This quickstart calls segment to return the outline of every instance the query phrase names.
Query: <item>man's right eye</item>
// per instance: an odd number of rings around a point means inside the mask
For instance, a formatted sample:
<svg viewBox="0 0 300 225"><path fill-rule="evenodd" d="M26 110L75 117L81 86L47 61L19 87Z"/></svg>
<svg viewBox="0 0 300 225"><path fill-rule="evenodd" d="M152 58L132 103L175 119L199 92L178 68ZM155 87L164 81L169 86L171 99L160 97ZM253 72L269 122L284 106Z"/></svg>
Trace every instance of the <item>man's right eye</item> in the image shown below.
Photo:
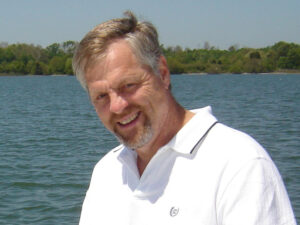
<svg viewBox="0 0 300 225"><path fill-rule="evenodd" d="M106 96L107 98L107 94L105 93L101 93L103 94L99 94L97 98L99 100L101 100L105 98Z"/></svg>

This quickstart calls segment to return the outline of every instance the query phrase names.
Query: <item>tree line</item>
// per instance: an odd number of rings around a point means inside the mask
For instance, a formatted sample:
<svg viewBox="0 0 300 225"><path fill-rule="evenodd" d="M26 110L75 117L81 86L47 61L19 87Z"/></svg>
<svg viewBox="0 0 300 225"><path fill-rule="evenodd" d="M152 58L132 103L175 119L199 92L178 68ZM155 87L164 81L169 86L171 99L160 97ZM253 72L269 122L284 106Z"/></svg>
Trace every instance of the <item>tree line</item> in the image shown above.
<svg viewBox="0 0 300 225"><path fill-rule="evenodd" d="M282 71L300 71L300 45L292 43L287 43L282 41L271 46L257 49L251 48L242 48L240 49L236 46L232 46L227 50L221 50L211 47L207 44L204 49L187 49L183 50L180 46L174 47L163 48L163 52L168 61L168 64L172 73L199 73L199 72L216 74L221 73L266 73Z"/></svg>
<svg viewBox="0 0 300 225"><path fill-rule="evenodd" d="M183 49L179 46L173 47L167 47L161 46L163 54L166 56L169 67L172 74L192 73L209 73L213 74L224 73L265 73L285 71L286 72L293 71L300 72L300 44L290 43L281 41L271 46L257 49L251 48L239 48L236 46L232 46L227 50L221 50L214 47L210 47L207 42L202 49ZM13 44L9 45L5 43L0 43L0 74L27 75L73 74L72 67L72 57L78 43L74 41L68 41L61 43L55 43L43 48L43 47L30 44Z"/></svg>
<svg viewBox="0 0 300 225"><path fill-rule="evenodd" d="M36 46L31 44L15 44L9 45L5 43L0 43L0 74L4 74L11 75L9 74L26 75L39 75L62 74L73 74L72 67L72 57L77 45L77 43L73 41L67 41L60 44L56 43L50 45L45 48L40 46Z"/></svg>

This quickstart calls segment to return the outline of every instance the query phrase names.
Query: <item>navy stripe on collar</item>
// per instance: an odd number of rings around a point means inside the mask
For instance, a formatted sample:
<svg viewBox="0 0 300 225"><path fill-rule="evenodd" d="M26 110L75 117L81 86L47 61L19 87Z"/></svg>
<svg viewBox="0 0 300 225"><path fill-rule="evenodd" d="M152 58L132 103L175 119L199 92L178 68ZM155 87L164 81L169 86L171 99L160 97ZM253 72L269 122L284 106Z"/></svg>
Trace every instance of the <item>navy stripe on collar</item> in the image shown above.
<svg viewBox="0 0 300 225"><path fill-rule="evenodd" d="M205 133L199 140L195 145L190 152L191 155L195 149L202 140L206 137L209 132L218 122L219 121L217 121L213 123Z"/></svg>

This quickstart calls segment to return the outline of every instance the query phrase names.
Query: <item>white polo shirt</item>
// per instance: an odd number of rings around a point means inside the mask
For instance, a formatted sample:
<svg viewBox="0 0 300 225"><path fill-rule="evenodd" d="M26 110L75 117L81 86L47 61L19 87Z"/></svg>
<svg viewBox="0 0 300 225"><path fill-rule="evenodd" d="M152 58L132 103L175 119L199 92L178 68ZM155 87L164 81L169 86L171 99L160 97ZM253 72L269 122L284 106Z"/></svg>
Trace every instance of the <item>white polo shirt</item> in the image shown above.
<svg viewBox="0 0 300 225"><path fill-rule="evenodd" d="M211 108L207 107L195 110L196 114L173 138L169 143L158 150L149 163L140 178L136 164L137 155L135 151L129 149L122 145L114 149L101 159L94 169L89 189L84 200L80 221L80 225L183 225L256 225L260 224L267 225L296 225L295 220L288 196L279 173L274 164L266 152L255 140L243 133L216 122L216 118L211 113Z"/></svg>

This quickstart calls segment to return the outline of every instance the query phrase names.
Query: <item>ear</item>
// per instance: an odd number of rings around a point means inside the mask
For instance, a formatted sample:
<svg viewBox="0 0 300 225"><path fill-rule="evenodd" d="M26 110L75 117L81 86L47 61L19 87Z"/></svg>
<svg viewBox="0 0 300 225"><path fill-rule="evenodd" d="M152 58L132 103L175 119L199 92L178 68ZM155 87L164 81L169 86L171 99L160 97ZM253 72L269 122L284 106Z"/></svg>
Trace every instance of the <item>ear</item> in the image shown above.
<svg viewBox="0 0 300 225"><path fill-rule="evenodd" d="M160 77L162 80L166 89L169 89L170 83L170 75L166 59L164 56L160 56L159 65L159 69Z"/></svg>

